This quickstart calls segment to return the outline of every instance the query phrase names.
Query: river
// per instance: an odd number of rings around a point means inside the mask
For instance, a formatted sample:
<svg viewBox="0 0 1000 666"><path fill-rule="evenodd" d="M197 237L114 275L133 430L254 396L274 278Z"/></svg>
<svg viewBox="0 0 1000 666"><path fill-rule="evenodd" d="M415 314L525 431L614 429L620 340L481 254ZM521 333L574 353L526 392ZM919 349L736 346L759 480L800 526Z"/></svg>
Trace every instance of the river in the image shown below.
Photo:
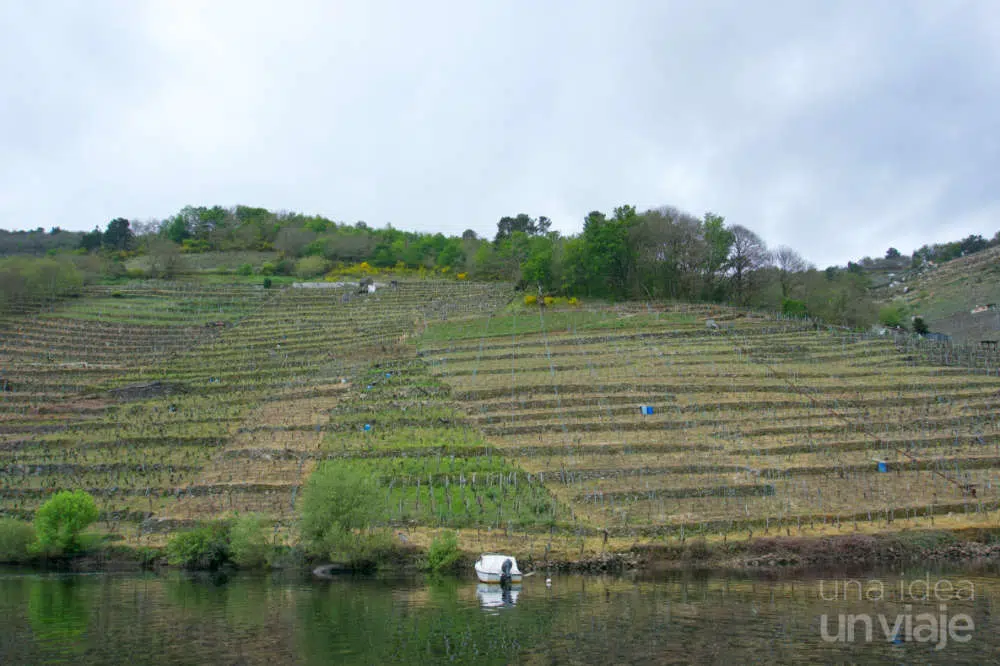
<svg viewBox="0 0 1000 666"><path fill-rule="evenodd" d="M993 609L1000 596L1000 576L994 566L972 569L936 570L913 569L859 574L733 574L678 572L642 577L553 576L549 587L542 576L527 579L507 596L467 579L445 578L346 577L322 582L298 575L189 575L178 572L138 574L55 574L0 568L0 664L157 664L328 664L441 663L523 664L792 663L859 662L981 664L1000 659L1000 626ZM856 615L848 633L846 614Z"/></svg>

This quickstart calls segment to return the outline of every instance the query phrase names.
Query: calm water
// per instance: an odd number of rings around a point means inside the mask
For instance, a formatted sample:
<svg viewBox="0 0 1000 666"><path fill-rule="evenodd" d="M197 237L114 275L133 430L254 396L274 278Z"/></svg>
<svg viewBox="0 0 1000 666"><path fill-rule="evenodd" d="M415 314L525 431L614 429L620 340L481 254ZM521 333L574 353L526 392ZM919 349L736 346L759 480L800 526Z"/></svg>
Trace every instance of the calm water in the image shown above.
<svg viewBox="0 0 1000 666"><path fill-rule="evenodd" d="M555 577L551 589L539 578L530 578L506 599L470 580L384 579L347 578L320 582L290 576L191 577L176 573L165 575L62 575L0 570L0 664L241 664L522 663L527 664L592 663L606 664L692 662L711 663L928 662L981 664L1000 660L1000 626L993 609L1000 596L1000 577L994 569L972 571L925 571L823 576L785 578L680 574L650 578ZM925 628L916 636L928 640L929 620L914 617L931 610L947 624L958 618L958 634L971 640L941 646L902 637L907 620ZM864 619L857 624L853 641L826 642L821 635L821 617L828 614L828 638L838 636L838 614L863 614L873 620L873 642L866 641ZM889 628L902 616L895 643L885 638L878 615L887 616ZM928 602L921 599L928 578L932 588ZM964 615L975 627L967 629Z"/></svg>

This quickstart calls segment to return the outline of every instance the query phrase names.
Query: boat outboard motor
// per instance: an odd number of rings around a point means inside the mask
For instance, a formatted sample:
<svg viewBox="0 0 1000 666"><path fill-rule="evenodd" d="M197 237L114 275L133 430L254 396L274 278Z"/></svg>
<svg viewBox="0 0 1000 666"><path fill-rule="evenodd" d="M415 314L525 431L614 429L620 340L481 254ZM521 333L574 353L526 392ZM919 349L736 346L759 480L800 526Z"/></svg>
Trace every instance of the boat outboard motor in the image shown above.
<svg viewBox="0 0 1000 666"><path fill-rule="evenodd" d="M501 568L500 583L501 587L509 587L511 584L511 571L513 563L511 559L507 557L502 564Z"/></svg>

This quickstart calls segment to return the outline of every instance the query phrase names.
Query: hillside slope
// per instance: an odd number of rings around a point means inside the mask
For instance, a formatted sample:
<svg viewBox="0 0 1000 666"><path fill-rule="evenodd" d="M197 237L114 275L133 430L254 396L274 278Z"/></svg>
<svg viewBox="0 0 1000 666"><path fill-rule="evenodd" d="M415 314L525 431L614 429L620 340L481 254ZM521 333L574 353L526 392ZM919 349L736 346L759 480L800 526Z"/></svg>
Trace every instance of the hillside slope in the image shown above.
<svg viewBox="0 0 1000 666"><path fill-rule="evenodd" d="M510 286L427 280L358 296L353 289L275 289L154 282L91 290L85 298L0 323L0 362L10 390L0 392L0 513L26 518L57 489L84 488L98 497L103 529L132 543L162 543L165 533L252 510L266 514L278 533L287 533L296 517L298 491L317 464L353 467L374 477L386 494L382 522L423 544L437 527L462 528L466 548L512 547L534 554L599 552L609 536L625 546L640 538L788 533L807 535L996 523L998 497L1000 380L995 368L934 367L890 340L818 329L811 324L715 306L596 306L590 309L504 308L512 296Z"/></svg>
<svg viewBox="0 0 1000 666"><path fill-rule="evenodd" d="M965 257L961 257L933 267L902 271L893 275L892 279L874 290L876 297L884 302L893 301L904 303L911 313L923 316L933 330L951 335L956 341L976 343L983 339L1000 339L1000 310L994 309L979 313L971 312L978 306L993 304L1000 305L1000 247L994 247Z"/></svg>
<svg viewBox="0 0 1000 666"><path fill-rule="evenodd" d="M133 540L198 521L249 511L262 511L285 527L294 516L296 492L317 458L324 457L323 440L331 428L330 414L374 358L390 354L415 327L430 319L489 311L508 302L508 285L417 281L369 294L355 294L353 288L268 290L230 285L140 282L124 287L91 289L83 299L64 302L36 315L10 317L0 322L0 364L7 389L0 393L0 513L28 518L49 495L60 489L85 488L97 497L105 528Z"/></svg>
<svg viewBox="0 0 1000 666"><path fill-rule="evenodd" d="M623 535L745 534L775 531L816 534L828 529L890 529L931 524L944 513L952 523L981 521L998 507L1000 379L959 369L917 365L887 340L812 329L807 324L752 316L720 307L657 308L626 307L579 313L536 312L461 323L437 324L421 341L422 355L465 403L469 416L498 448L569 506L578 526ZM652 414L642 414L639 406L652 407ZM706 316L721 327L706 326Z"/></svg>

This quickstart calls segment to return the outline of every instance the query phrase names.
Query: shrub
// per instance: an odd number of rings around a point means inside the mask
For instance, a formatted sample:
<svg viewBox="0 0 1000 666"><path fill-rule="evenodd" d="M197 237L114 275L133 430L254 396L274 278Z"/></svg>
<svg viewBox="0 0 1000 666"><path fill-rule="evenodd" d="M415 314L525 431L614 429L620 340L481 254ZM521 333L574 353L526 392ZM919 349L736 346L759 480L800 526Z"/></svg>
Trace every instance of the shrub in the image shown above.
<svg viewBox="0 0 1000 666"><path fill-rule="evenodd" d="M115 290L111 292L110 296L113 298L124 298L125 296L123 292Z"/></svg>
<svg viewBox="0 0 1000 666"><path fill-rule="evenodd" d="M272 549L268 542L265 530L263 517L258 514L248 514L238 518L232 526L229 535L229 555L233 562L242 568L259 568L266 565Z"/></svg>
<svg viewBox="0 0 1000 666"><path fill-rule="evenodd" d="M572 297L568 299L567 303L570 305L575 306L579 305L579 301L577 297Z"/></svg>
<svg viewBox="0 0 1000 666"><path fill-rule="evenodd" d="M193 530L176 533L169 540L166 547L168 562L173 565L179 565L189 569L216 569L228 560L229 552L225 529L219 526L198 528Z"/></svg>
<svg viewBox="0 0 1000 666"><path fill-rule="evenodd" d="M35 531L30 523L8 518L0 518L0 562L7 563L16 563L25 562L30 559L30 551L36 539Z"/></svg>
<svg viewBox="0 0 1000 666"><path fill-rule="evenodd" d="M913 328L914 332L920 335L925 335L929 332L929 328L924 319L918 316L913 319Z"/></svg>
<svg viewBox="0 0 1000 666"><path fill-rule="evenodd" d="M556 299L553 297L549 296L545 296L543 300L544 304L547 306L551 306L555 304L556 304Z"/></svg>
<svg viewBox="0 0 1000 666"><path fill-rule="evenodd" d="M283 257L276 265L276 274L281 275L292 275L295 270L296 263L289 259Z"/></svg>
<svg viewBox="0 0 1000 666"><path fill-rule="evenodd" d="M300 259L295 266L295 272L296 276L303 279L316 277L325 273L328 267L326 260L320 256L311 256Z"/></svg>
<svg viewBox="0 0 1000 666"><path fill-rule="evenodd" d="M888 305L881 308L879 312L879 321L884 325L890 327L895 327L904 328L903 324L905 315L905 311L902 306L892 305Z"/></svg>
<svg viewBox="0 0 1000 666"><path fill-rule="evenodd" d="M711 552L704 537L698 537L691 540L688 544L685 553L685 558L695 560L703 560L708 558Z"/></svg>
<svg viewBox="0 0 1000 666"><path fill-rule="evenodd" d="M310 477L303 492L300 531L303 542L311 553L318 555L328 555L333 558L345 557L349 560L355 559L365 548L365 544L356 538L354 531L368 529L376 519L381 505L381 495L374 481L363 470L349 469L331 462L319 466Z"/></svg>
<svg viewBox="0 0 1000 666"><path fill-rule="evenodd" d="M461 272L456 275L456 278L460 280L466 280L467 278L467 273L465 272Z"/></svg>
<svg viewBox="0 0 1000 666"><path fill-rule="evenodd" d="M244 263L239 266L237 270L237 274L243 276L248 276L253 274L253 266L249 263Z"/></svg>
<svg viewBox="0 0 1000 666"><path fill-rule="evenodd" d="M272 284L272 280L270 277L266 277L263 281L263 288L267 289L271 288Z"/></svg>
<svg viewBox="0 0 1000 666"><path fill-rule="evenodd" d="M35 514L34 523L39 547L42 552L49 554L73 553L81 549L80 533L97 519L99 513L93 497L83 490L59 492L41 506Z"/></svg>
<svg viewBox="0 0 1000 666"><path fill-rule="evenodd" d="M143 269L137 268L130 268L126 270L125 276L131 279L143 279L147 277L146 273Z"/></svg>
<svg viewBox="0 0 1000 666"><path fill-rule="evenodd" d="M537 302L537 296L529 294L524 297L524 305L535 305Z"/></svg>
<svg viewBox="0 0 1000 666"><path fill-rule="evenodd" d="M260 271L261 275L268 276L274 275L276 271L275 265L271 262L264 262L261 266Z"/></svg>
<svg viewBox="0 0 1000 666"><path fill-rule="evenodd" d="M427 561L427 567L430 571L441 572L454 570L461 560L461 552L458 547L457 534L453 531L447 531L434 538L428 552Z"/></svg>
<svg viewBox="0 0 1000 666"><path fill-rule="evenodd" d="M805 302L798 300L787 298L782 299L782 313L785 315L797 317L808 317L808 310Z"/></svg>

